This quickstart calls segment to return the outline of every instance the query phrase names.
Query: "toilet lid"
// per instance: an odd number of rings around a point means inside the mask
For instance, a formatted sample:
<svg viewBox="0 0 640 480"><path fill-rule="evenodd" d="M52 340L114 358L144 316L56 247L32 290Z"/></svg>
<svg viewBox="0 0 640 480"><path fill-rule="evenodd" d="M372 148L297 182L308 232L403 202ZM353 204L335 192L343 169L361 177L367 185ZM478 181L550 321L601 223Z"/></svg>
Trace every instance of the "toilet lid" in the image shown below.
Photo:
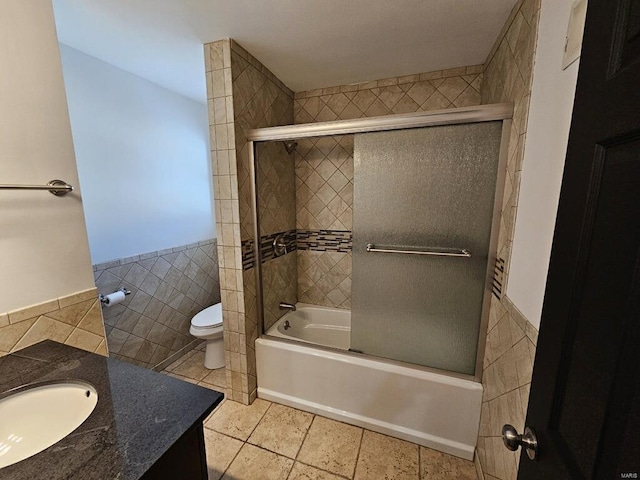
<svg viewBox="0 0 640 480"><path fill-rule="evenodd" d="M218 303L207 308L203 310L194 316L191 321L192 326L199 327L214 327L222 325L223 322L222 317L222 312L221 303Z"/></svg>

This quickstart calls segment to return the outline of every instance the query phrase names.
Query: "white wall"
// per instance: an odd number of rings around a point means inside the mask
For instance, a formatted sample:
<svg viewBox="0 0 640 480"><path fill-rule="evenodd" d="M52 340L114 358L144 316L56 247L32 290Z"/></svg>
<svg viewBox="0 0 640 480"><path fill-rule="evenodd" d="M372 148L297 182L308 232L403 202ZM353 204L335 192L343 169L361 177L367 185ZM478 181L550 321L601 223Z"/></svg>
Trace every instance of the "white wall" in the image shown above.
<svg viewBox="0 0 640 480"><path fill-rule="evenodd" d="M0 183L44 184L53 179L62 179L77 187L78 180L51 2L40 0L3 0L0 20ZM80 192L76 191L64 197L56 197L45 191L0 191L0 313L39 303L94 287Z"/></svg>
<svg viewBox="0 0 640 480"><path fill-rule="evenodd" d="M560 190L578 71L578 60L563 72L561 65L570 11L574 0L542 0L541 13L526 142L520 192L507 294L510 299L534 326L539 327Z"/></svg>
<svg viewBox="0 0 640 480"><path fill-rule="evenodd" d="M208 141L208 117L206 105L196 102L64 45L60 46L78 168L84 194L84 206L93 264L106 261L183 245L215 237L215 222L213 208L212 180Z"/></svg>

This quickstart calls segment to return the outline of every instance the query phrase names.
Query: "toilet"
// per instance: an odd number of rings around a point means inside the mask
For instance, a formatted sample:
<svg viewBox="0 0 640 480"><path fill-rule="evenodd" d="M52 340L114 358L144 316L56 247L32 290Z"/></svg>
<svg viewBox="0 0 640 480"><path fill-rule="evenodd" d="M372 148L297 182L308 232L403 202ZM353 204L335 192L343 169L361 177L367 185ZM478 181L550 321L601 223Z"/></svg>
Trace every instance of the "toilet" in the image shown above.
<svg viewBox="0 0 640 480"><path fill-rule="evenodd" d="M223 324L221 303L218 303L203 310L195 315L191 321L190 334L195 337L206 340L206 347L204 364L207 369L217 369L225 366L223 335Z"/></svg>

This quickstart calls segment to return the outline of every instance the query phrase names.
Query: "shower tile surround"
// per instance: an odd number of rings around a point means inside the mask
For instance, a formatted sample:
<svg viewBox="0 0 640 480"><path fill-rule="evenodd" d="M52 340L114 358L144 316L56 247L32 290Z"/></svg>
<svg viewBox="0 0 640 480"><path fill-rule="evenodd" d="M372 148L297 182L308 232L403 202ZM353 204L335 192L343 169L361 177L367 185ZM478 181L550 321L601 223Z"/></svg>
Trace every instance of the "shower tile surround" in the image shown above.
<svg viewBox="0 0 640 480"><path fill-rule="evenodd" d="M483 473L485 479L516 480L520 452L511 452L504 447L501 434L503 424L511 424L519 431L523 432L527 408L538 333L506 296L502 300L492 299L483 370L483 395L479 434L475 460L477 469Z"/></svg>
<svg viewBox="0 0 640 480"><path fill-rule="evenodd" d="M294 252L297 248L297 244L296 231L292 229L287 231L277 232L267 235L261 236L261 242L260 249L262 264L277 257L273 247L273 243L277 237L281 237L285 244L287 253ZM254 239L242 240L242 260L243 270L248 270L255 267Z"/></svg>
<svg viewBox="0 0 640 480"><path fill-rule="evenodd" d="M257 321L255 274L254 269L243 270L242 244L253 239L253 230L249 152L247 147L246 130L293 123L293 93L265 67L235 42L226 39L204 45L205 62L215 198L221 292L224 326L225 359L228 385L232 399L247 404L256 398L255 340L258 336ZM266 209L261 212L261 233L266 236L295 229L295 194L293 165L282 144L278 142L264 147L259 153L270 158L258 173L269 191L268 198L263 197ZM296 253L289 253L266 263L263 273L265 281L265 310L280 315L272 306L281 301L296 301Z"/></svg>
<svg viewBox="0 0 640 480"><path fill-rule="evenodd" d="M500 298L492 296L483 367L483 384L484 392L476 459L476 464L480 478L487 480L516 480L520 452L511 452L504 448L501 437L502 424L511 423L521 432L524 428L538 331L522 314L503 293ZM509 148L498 244L498 256L504 267L502 292L506 291L514 233L528 115L539 16L540 0L519 0L513 8L485 63L484 78L481 91L483 104L506 102L513 102L515 106Z"/></svg>
<svg viewBox="0 0 640 480"><path fill-rule="evenodd" d="M260 248L262 264L276 257L273 247L273 243L276 238L281 236L286 246L287 253L297 250L301 250L347 252L351 251L352 245L352 232L340 230L290 230L261 236L261 244ZM251 239L242 241L242 257L243 269L246 270L253 268L255 264L254 241Z"/></svg>
<svg viewBox="0 0 640 480"><path fill-rule="evenodd" d="M52 340L92 352L107 356L108 354L104 326L99 302L97 289L94 288L28 307L0 314L0 357L47 339Z"/></svg>
<svg viewBox="0 0 640 480"><path fill-rule="evenodd" d="M483 80L483 65L478 65L390 78L360 84L339 86L295 93L294 118L296 124L416 112L479 105L481 101L481 88ZM298 232L330 230L343 231L346 238L351 236L353 205L353 135L300 139L295 154L296 186L296 225ZM298 251L298 300L305 303L351 309L351 268L352 260L350 247L336 252L319 253L317 248L301 249L299 232Z"/></svg>
<svg viewBox="0 0 640 480"><path fill-rule="evenodd" d="M515 112L509 148L508 165L499 235L499 256L505 264L503 292L507 281L526 129L539 6L539 0L520 0L515 6L483 68L476 66L382 80L358 85L341 86L296 93L294 99L294 121L298 123L332 120L503 102L515 102ZM298 281L298 300L311 303L348 306L345 300L329 301L324 293L317 299L306 293L315 286L312 278L339 277L340 273L331 269L338 264L344 279L350 279L351 260L349 252L322 252L301 249L304 232L339 230L350 233L351 204L348 186L352 185L353 159L352 140L347 136L299 141L295 154L296 194L296 246ZM492 299L484 365L483 385L485 390L476 464L484 479L514 479L519 457L501 447L500 426L510 421L519 428L524 420L537 334L536 330L511 303L506 296ZM233 339L243 348L251 348L254 332L255 305L249 305L254 310L244 319L238 311L245 305L229 297L234 328L252 331L245 344ZM240 260L233 275L229 275L229 291L240 292L240 298L256 296L253 269L245 270L239 280ZM255 362L253 350L245 359L234 357L240 365L240 378L231 389L249 390L243 385L244 375L255 375ZM208 65L212 64L216 58L228 57L236 44L227 40L208 45ZM309 212L309 200L316 197L325 184L332 188L334 195L321 205L314 199ZM230 202L225 217L240 229L239 210ZM250 242L253 235L243 227L243 241ZM231 251L243 258L239 241ZM254 392L247 395L243 390L241 401L253 400ZM227 168L231 171L236 163L230 162ZM328 208L333 200L334 213ZM212 135L221 128L212 127ZM225 68L233 65L228 58ZM344 178L337 176L329 182L338 171ZM347 205L338 204L337 196ZM263 73L276 83L270 73ZM210 116L214 113L210 99ZM224 158L235 158L235 152ZM328 161L334 167L325 169ZM232 239L235 231L228 229ZM216 43L220 49L210 49ZM466 91L470 87L477 92Z"/></svg>
<svg viewBox="0 0 640 480"><path fill-rule="evenodd" d="M289 124L413 112L475 105L479 105L483 66L473 66L386 79L354 85L332 87L294 94L266 68L233 40L227 39L205 45L205 61L216 210L222 306L225 323L225 358L232 399L249 404L256 396L255 340L258 336L255 297L255 276L248 253L253 237L249 159L245 133L248 129ZM307 240L306 236L318 238L327 231L339 231L343 239L351 236L353 169L353 136L346 135L341 137L301 140L294 154L295 169L286 169L291 162L280 141L259 146L258 156L267 155L271 161L259 163L258 176L270 186L257 192L261 199L260 224L264 244L272 234L295 230L297 235L296 248L285 255L266 261L263 265L265 324L269 325L283 313L275 307L281 301L304 301L316 304L349 308L351 300L351 256L348 248L333 249Z"/></svg>
<svg viewBox="0 0 640 480"><path fill-rule="evenodd" d="M285 313L279 309L279 303L284 300L294 304L296 298L301 301L318 305L332 304L346 308L350 305L351 279L351 266L350 255L352 244L352 231L328 230L290 230L285 232L279 232L261 237L261 257L263 266L264 328L268 329ZM243 240L242 245L242 264L245 271L255 268L253 240ZM281 234L287 247L287 253L292 255L285 255L287 263L275 255L272 243ZM297 270L291 271L292 261L294 257L297 261ZM296 251L308 253L296 257ZM297 285L290 280L298 276ZM271 263L275 258L279 261Z"/></svg>
<svg viewBox="0 0 640 480"><path fill-rule="evenodd" d="M348 230L308 230L302 229L297 231L298 279L298 299L302 302L318 305L325 305L349 309L351 305L351 268L352 232Z"/></svg>
<svg viewBox="0 0 640 480"><path fill-rule="evenodd" d="M203 309L220 301L220 292L217 244L214 239L192 244L139 255L94 265L94 275L99 294L109 294L122 287L132 291L121 304L102 308L110 356L147 368L161 368L194 347L197 340L189 334L191 318Z"/></svg>

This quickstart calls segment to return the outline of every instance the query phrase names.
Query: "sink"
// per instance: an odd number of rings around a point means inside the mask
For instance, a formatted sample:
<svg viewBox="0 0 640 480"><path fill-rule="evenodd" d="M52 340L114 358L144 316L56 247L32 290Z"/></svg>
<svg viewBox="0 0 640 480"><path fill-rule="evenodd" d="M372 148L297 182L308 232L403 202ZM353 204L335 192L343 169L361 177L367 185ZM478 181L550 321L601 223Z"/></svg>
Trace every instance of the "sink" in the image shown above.
<svg viewBox="0 0 640 480"><path fill-rule="evenodd" d="M0 469L35 455L56 443L71 433L87 419L97 405L98 395L94 387L87 383L73 380L39 383L17 388L0 395Z"/></svg>

